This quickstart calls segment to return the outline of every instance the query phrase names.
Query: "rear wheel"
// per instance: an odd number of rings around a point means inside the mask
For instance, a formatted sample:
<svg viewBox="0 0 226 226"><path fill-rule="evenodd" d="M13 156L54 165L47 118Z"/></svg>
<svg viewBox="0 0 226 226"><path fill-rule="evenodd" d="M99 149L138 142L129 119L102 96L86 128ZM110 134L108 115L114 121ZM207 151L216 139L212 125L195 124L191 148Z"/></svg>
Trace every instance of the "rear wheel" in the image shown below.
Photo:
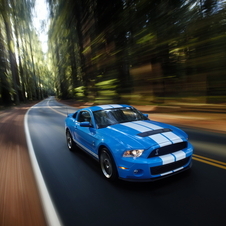
<svg viewBox="0 0 226 226"><path fill-rule="evenodd" d="M106 179L111 180L115 180L118 176L118 175L115 163L113 158L111 154L107 148L103 148L100 153L100 164L102 172Z"/></svg>
<svg viewBox="0 0 226 226"><path fill-rule="evenodd" d="M70 151L74 151L76 147L76 145L72 138L71 134L69 130L66 130L66 139L68 148Z"/></svg>

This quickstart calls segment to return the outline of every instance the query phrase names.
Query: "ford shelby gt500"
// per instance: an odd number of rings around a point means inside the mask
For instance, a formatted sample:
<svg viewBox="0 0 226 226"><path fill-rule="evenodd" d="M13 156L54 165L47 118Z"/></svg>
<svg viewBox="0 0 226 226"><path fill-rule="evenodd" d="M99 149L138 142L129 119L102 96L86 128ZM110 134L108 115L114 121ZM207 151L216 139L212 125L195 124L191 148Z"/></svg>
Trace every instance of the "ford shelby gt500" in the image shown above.
<svg viewBox="0 0 226 226"><path fill-rule="evenodd" d="M192 145L188 141L188 137L186 133L177 127L163 123L150 120L147 114L143 114L132 106L112 104L113 105L107 105L93 106L81 109L67 116L65 120L66 138L69 150L75 150L78 146L97 160L98 160L103 174L107 179L112 180L119 178L124 180L137 181L142 181L159 179L166 176L172 175L190 168L192 159L193 149Z"/></svg>

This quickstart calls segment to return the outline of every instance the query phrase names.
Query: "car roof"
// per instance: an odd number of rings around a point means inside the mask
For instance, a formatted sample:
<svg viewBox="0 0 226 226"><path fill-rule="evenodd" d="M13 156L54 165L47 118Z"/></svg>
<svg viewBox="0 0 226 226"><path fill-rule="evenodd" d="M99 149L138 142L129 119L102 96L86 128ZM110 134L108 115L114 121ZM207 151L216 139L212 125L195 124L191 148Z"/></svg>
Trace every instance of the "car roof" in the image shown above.
<svg viewBox="0 0 226 226"><path fill-rule="evenodd" d="M110 104L106 105L102 105L92 106L87 108L81 109L84 110L90 110L94 112L95 111L97 111L107 109L114 109L118 108L131 107L130 105L120 104Z"/></svg>

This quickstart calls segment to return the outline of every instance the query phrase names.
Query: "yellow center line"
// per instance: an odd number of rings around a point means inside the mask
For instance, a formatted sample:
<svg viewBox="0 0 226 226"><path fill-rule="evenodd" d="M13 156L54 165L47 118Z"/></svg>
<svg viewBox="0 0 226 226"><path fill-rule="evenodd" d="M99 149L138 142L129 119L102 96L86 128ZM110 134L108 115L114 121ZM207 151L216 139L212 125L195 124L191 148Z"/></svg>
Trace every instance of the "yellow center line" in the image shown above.
<svg viewBox="0 0 226 226"><path fill-rule="evenodd" d="M226 163L224 162L223 162L209 158L202 156L194 154L193 155L193 159L197 161L198 161L214 166L224 169L226 169Z"/></svg>
<svg viewBox="0 0 226 226"><path fill-rule="evenodd" d="M213 162L223 165L225 165L226 167L226 163L221 161L216 160L202 156L194 154L193 155L194 157L203 159Z"/></svg>
<svg viewBox="0 0 226 226"><path fill-rule="evenodd" d="M47 106L52 110L59 114L64 115L62 116L66 116L66 114L60 112L54 109L49 105L49 101L48 100L48 105Z"/></svg>

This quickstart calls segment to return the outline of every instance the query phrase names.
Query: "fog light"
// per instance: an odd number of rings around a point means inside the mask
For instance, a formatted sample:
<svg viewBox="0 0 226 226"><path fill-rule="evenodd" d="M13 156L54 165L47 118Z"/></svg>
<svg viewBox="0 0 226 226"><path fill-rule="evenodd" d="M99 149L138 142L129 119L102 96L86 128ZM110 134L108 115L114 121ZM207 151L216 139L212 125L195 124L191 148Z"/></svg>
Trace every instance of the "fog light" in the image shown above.
<svg viewBox="0 0 226 226"><path fill-rule="evenodd" d="M139 175L143 174L143 170L141 169L136 169L133 171L134 175Z"/></svg>

